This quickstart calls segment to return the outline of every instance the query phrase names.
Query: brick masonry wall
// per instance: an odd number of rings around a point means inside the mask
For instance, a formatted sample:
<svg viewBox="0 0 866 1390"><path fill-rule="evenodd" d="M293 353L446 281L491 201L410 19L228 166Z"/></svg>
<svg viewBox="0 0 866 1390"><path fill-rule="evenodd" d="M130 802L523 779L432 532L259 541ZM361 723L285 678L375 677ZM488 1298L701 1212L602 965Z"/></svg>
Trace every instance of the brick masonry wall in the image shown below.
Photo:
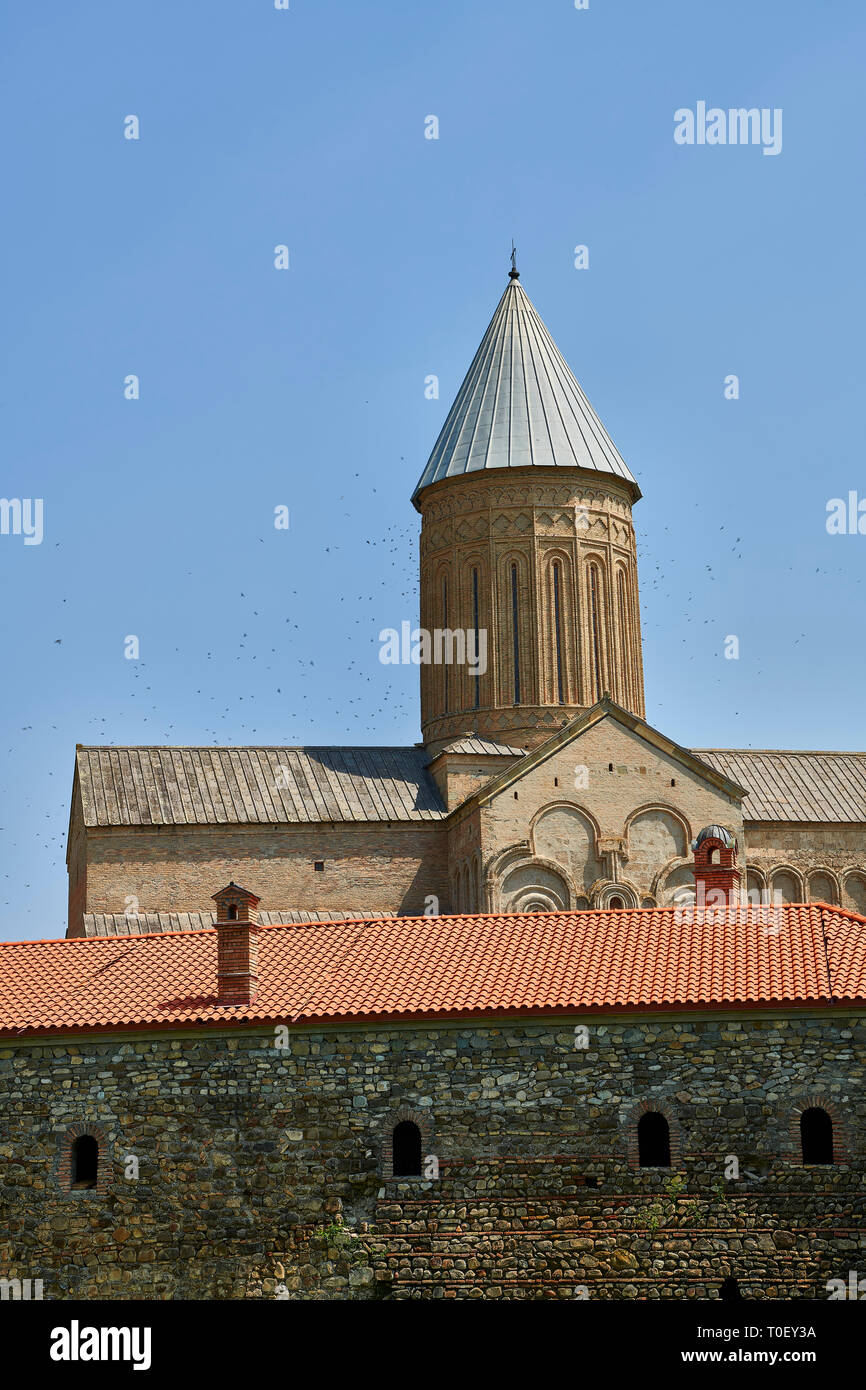
<svg viewBox="0 0 866 1390"><path fill-rule="evenodd" d="M864 1221L866 1019L830 1010L822 1015L604 1018L290 1031L283 1049L271 1029L4 1045L0 1051L0 1084L5 1099L0 1136L0 1277L43 1278L46 1298L257 1297L714 1298L728 1273L754 1298L826 1298L826 1280L865 1270ZM438 1180L388 1178L391 1127L406 1115L419 1117L426 1152L440 1164ZM795 1140L800 1109L819 1100L836 1115L838 1165L803 1167ZM674 1170L641 1170L634 1165L634 1125L647 1103L670 1115ZM99 1134L104 1166L99 1189L70 1192L62 1175L70 1134ZM575 1048L575 1024L587 1026L588 1048ZM724 1177L733 1154L740 1164L740 1180Z"/></svg>
<svg viewBox="0 0 866 1390"><path fill-rule="evenodd" d="M612 877L625 888L625 906L671 901L684 885L692 885L690 839L702 826L717 821L731 829L740 842L739 866L748 863L751 888L774 889L773 876L785 872L785 900L828 899L866 915L866 826L742 823L738 806L706 781L608 718L567 745L479 809L457 810L447 823L285 826L139 827L83 830L75 810L68 853L70 934L81 933L83 912L166 911L210 911L212 893L234 877L261 896L263 909L371 910L389 914L423 913L429 896L437 896L441 910L520 910L535 887L551 889L550 908L605 905L604 895L616 891ZM454 758L451 802L483 785L484 763ZM508 766L508 759L490 759L490 776ZM586 785L574 785L580 768ZM315 872L314 862L324 861L324 872ZM604 848L617 854L615 868Z"/></svg>
<svg viewBox="0 0 866 1390"><path fill-rule="evenodd" d="M67 851L68 889L68 924L74 924L73 929L77 935L83 930L83 917L87 909L87 849L84 828L74 800Z"/></svg>
<svg viewBox="0 0 866 1390"><path fill-rule="evenodd" d="M772 887L774 874L793 870L801 900L827 899L827 879L832 887L831 901L866 915L866 826L857 824L804 824L748 822L746 826L747 857L750 869L759 871L761 887ZM819 873L823 881L810 882Z"/></svg>
<svg viewBox="0 0 866 1390"><path fill-rule="evenodd" d="M444 905L448 894L447 840L440 822L407 825L269 827L205 827L113 828L88 831L87 912L125 912L128 896L137 899L139 911L213 911L212 894L233 879L260 896L262 910L320 908L377 910L395 914L423 913L426 894L439 894ZM324 860L324 871L315 871L314 862Z"/></svg>
<svg viewBox="0 0 866 1390"><path fill-rule="evenodd" d="M421 626L431 631L444 627L473 630L475 622L474 570L478 575L478 626L487 631L487 666L478 686L467 667L426 665L420 667L422 729L426 743L438 744L470 730L533 748L607 690L623 705L643 715L644 703L635 539L628 486L612 477L568 469L530 467L487 475L477 473L446 479L426 489L417 502L423 516L420 543ZM520 701L515 703L512 565L516 567ZM590 566L594 566L598 664L591 629ZM553 575L553 564L558 565L558 645ZM444 621L446 592L448 621Z"/></svg>
<svg viewBox="0 0 866 1390"><path fill-rule="evenodd" d="M691 840L703 826L717 822L728 827L742 845L743 829L739 804L687 767L610 718L604 718L482 805L480 829L485 875L485 894L491 910L518 910L532 888L531 860L564 879L558 894L564 907L597 905L592 884L612 880L614 870L605 848L616 855L616 878L631 893L623 905L640 906L644 900L667 902L682 880L693 885ZM523 844L526 851L510 855Z"/></svg>

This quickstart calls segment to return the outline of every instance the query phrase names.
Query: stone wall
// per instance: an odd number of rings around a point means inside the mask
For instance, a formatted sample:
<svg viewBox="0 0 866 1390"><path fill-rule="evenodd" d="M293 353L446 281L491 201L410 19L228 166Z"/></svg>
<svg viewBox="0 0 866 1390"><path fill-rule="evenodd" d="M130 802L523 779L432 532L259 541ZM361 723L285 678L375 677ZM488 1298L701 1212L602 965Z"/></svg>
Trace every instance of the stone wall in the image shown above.
<svg viewBox="0 0 866 1390"><path fill-rule="evenodd" d="M46 1298L214 1297L548 1297L655 1298L714 1297L728 1273L751 1298L824 1298L826 1280L866 1266L863 1246L866 1019L830 1010L821 1014L622 1017L292 1030L283 1049L273 1030L197 1031L168 1036L8 1042L0 1052L0 1084L5 1099L0 1142L0 1277L43 1278ZM439 1164L438 1180L386 1178L388 1146L397 1117L417 1116L427 1153ZM839 1163L803 1167L796 1142L799 1108L820 1101L835 1115ZM635 1163L636 1120L646 1105L669 1114L674 1169L639 1169ZM60 1172L71 1135L84 1127L100 1139L102 1159L100 1189L70 1191ZM740 1180L725 1179L731 1155L740 1162ZM575 1025L586 1026L588 1048L575 1047Z"/></svg>
<svg viewBox="0 0 866 1390"><path fill-rule="evenodd" d="M778 889L785 900L810 901L829 901L866 915L866 826L858 824L815 824L748 822L745 828L746 850L752 885L762 891Z"/></svg>

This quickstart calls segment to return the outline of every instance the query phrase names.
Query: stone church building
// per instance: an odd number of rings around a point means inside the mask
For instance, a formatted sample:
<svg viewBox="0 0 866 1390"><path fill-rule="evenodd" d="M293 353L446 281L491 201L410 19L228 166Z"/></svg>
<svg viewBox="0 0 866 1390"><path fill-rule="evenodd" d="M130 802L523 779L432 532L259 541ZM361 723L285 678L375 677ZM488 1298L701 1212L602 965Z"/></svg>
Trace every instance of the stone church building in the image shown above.
<svg viewBox="0 0 866 1390"><path fill-rule="evenodd" d="M866 754L684 748L645 722L634 522L639 489L513 272L414 493L421 529L421 628L487 639L487 661L421 665L421 742L410 748L78 747L69 832L69 923L66 939L0 943L0 1292L57 1299L816 1299L866 1297Z"/></svg>
<svg viewBox="0 0 866 1390"><path fill-rule="evenodd" d="M268 920L286 922L368 916L662 906L692 894L690 844L700 827L718 822L736 838L743 883L755 900L828 903L866 914L866 753L686 749L646 723L633 509L641 491L513 272L416 487L413 502L421 516L421 627L428 632L487 633L486 670L446 661L421 665L421 742L412 747L78 747L68 845L70 935L110 935L199 927L213 922L211 893L232 877L256 890Z"/></svg>

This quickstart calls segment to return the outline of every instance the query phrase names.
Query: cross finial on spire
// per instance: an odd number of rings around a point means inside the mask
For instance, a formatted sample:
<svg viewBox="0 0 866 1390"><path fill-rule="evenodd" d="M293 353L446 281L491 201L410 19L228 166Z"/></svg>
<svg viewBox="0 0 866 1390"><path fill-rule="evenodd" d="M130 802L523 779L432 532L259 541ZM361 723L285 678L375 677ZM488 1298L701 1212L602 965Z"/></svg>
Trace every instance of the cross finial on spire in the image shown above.
<svg viewBox="0 0 866 1390"><path fill-rule="evenodd" d="M516 267L516 250L513 240L512 242L511 259L512 267L509 273L509 278L515 280L519 278L519 273Z"/></svg>

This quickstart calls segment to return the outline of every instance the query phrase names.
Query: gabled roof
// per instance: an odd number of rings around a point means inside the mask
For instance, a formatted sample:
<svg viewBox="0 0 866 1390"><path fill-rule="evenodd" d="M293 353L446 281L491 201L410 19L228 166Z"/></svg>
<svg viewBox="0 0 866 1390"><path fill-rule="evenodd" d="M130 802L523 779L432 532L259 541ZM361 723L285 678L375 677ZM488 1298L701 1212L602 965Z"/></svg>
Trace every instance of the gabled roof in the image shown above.
<svg viewBox="0 0 866 1390"><path fill-rule="evenodd" d="M432 754L423 748L138 747L78 747L76 757L76 783L86 827L202 824L442 821L449 813L427 768ZM745 820L841 823L866 823L866 753L729 750L686 750L606 697L531 753L473 735L452 742L448 751L480 757L512 756L515 763L488 783L475 797L494 793L608 713L736 798L742 795Z"/></svg>
<svg viewBox="0 0 866 1390"><path fill-rule="evenodd" d="M328 822L423 821L443 819L448 813L427 767L429 756L422 747L77 747L76 774L85 826L93 826Z"/></svg>
<svg viewBox="0 0 866 1390"><path fill-rule="evenodd" d="M743 804L743 817L747 821L834 823L866 823L866 752L848 752L713 749L694 750L701 759L749 789Z"/></svg>
<svg viewBox="0 0 866 1390"><path fill-rule="evenodd" d="M505 768L463 802L451 813L458 816L467 813L469 808L485 804L508 788L561 749L576 740L606 717L610 718L635 733L649 744L709 783L724 794L737 801L747 794L744 788L699 756L675 743L638 716L624 709L606 694L596 704L570 721L522 759Z"/></svg>
<svg viewBox="0 0 866 1390"><path fill-rule="evenodd" d="M678 907L523 915L469 915L374 920L350 923L258 928L259 989L250 1005L217 1005L217 929L110 939L82 938L0 944L0 1033L10 1037L81 1031L154 1029L278 1022L298 1024L568 1013L775 1007L822 1007L866 1002L866 918L822 904L717 908Z"/></svg>
<svg viewBox="0 0 866 1390"><path fill-rule="evenodd" d="M636 482L515 275L509 281L444 424L414 494L442 479L480 470L534 466L579 468L615 476L630 484L635 499L641 495Z"/></svg>

